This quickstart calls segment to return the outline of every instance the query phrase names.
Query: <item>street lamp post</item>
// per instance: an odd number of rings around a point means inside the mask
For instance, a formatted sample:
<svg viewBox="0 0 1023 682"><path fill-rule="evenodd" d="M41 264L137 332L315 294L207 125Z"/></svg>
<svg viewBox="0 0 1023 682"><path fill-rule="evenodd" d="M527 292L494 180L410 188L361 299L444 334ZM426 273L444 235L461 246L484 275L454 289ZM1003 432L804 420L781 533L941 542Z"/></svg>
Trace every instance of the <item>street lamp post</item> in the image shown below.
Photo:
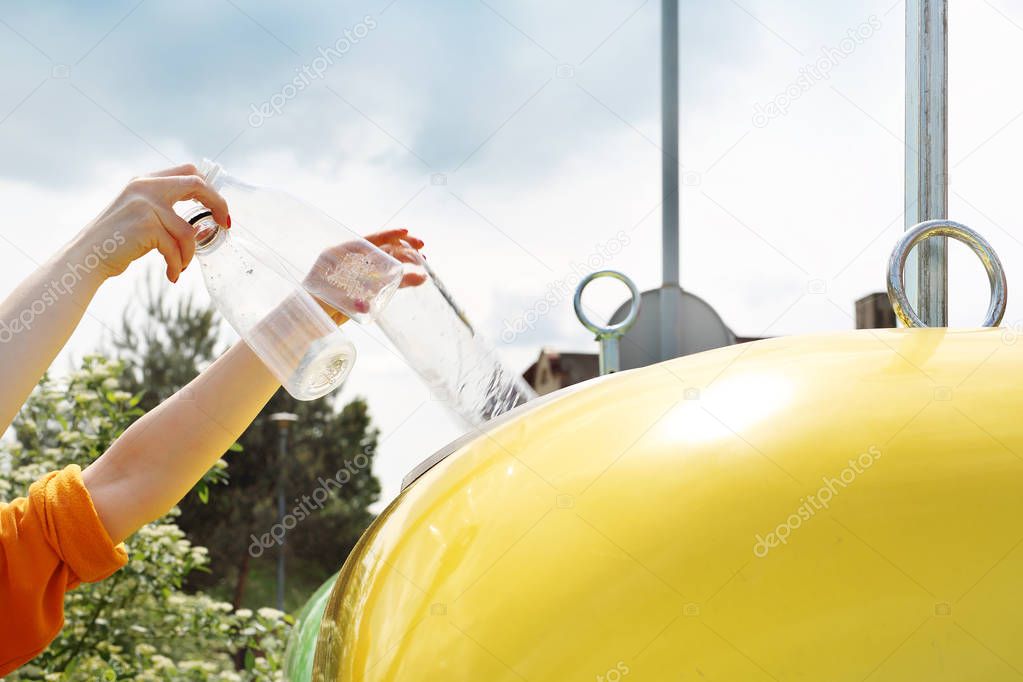
<svg viewBox="0 0 1023 682"><path fill-rule="evenodd" d="M278 459L276 492L278 513L277 520L283 530L285 514L285 492L288 433L290 425L298 420L298 416L294 413L284 412L270 414L270 421L276 423L278 427ZM282 534L278 549L277 566L277 607L280 611L284 611L285 577L285 538Z"/></svg>

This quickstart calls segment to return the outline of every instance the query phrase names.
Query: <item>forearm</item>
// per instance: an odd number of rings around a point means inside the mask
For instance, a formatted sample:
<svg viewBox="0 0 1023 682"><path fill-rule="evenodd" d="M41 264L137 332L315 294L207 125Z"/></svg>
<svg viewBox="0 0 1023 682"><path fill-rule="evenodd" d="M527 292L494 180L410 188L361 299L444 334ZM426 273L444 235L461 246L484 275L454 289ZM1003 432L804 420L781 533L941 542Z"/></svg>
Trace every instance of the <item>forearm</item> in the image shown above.
<svg viewBox="0 0 1023 682"><path fill-rule="evenodd" d="M112 539L118 543L143 525L164 514L179 501L236 440L279 387L279 383L246 344L239 342L184 388L133 424L109 449L83 472L83 477L100 517Z"/></svg>
<svg viewBox="0 0 1023 682"><path fill-rule="evenodd" d="M76 239L38 268L15 289L0 305L0 374L3 378L4 388L0 393L0 430L7 428L20 408L79 323L88 305L105 278L101 265L102 250L98 255Z"/></svg>

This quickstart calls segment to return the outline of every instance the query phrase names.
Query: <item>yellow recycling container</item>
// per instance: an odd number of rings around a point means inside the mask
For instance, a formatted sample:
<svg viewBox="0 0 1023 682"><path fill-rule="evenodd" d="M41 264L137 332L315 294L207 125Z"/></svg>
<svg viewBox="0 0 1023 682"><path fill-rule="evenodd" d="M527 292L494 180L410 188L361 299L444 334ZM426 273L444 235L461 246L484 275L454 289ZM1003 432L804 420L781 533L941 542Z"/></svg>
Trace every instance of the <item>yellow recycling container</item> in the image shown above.
<svg viewBox="0 0 1023 682"><path fill-rule="evenodd" d="M314 680L346 681L543 682L645 680L1019 680L1023 673L1023 345L1007 330L902 329L782 338L720 349L587 382L517 411L444 458L404 490L368 530L338 578L326 610L316 651Z"/></svg>

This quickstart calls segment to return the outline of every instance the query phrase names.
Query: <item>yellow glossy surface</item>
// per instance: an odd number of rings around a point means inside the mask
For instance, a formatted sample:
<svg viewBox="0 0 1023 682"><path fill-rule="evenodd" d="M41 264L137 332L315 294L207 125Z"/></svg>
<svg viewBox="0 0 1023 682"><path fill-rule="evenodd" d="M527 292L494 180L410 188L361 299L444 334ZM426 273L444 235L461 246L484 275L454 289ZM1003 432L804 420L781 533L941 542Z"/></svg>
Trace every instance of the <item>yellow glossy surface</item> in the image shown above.
<svg viewBox="0 0 1023 682"><path fill-rule="evenodd" d="M327 607L316 656L316 680L557 681L630 680L1017 680L1023 675L1023 344L997 330L890 330L783 338L713 351L589 382L511 420L448 457L404 492L375 523L346 564ZM773 547L757 544L771 532L788 537Z"/></svg>

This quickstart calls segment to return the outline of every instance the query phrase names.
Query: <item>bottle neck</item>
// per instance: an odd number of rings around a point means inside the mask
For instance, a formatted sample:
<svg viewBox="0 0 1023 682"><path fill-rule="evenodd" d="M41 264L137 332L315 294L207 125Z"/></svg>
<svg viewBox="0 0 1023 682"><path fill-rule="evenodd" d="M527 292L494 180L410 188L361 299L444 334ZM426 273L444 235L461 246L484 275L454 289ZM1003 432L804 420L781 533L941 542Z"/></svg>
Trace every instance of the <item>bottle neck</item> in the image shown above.
<svg viewBox="0 0 1023 682"><path fill-rule="evenodd" d="M218 225L210 219L213 228L196 233L196 249L195 253L200 256L204 256L211 253L221 246L228 238L228 231Z"/></svg>
<svg viewBox="0 0 1023 682"><path fill-rule="evenodd" d="M200 255L210 253L226 239L227 233L213 218L211 212L203 206L198 204L187 212L184 217L192 226L194 230L194 237L196 244L196 253Z"/></svg>

